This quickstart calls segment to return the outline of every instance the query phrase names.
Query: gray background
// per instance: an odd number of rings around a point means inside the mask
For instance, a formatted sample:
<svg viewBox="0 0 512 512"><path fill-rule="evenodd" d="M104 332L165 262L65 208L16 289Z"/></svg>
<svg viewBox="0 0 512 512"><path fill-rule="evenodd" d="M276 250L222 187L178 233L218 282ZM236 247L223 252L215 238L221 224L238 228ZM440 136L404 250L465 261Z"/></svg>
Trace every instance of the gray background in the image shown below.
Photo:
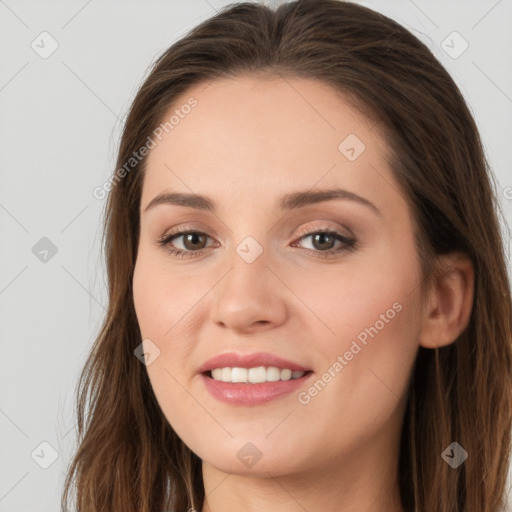
<svg viewBox="0 0 512 512"><path fill-rule="evenodd" d="M98 331L106 305L106 282L99 241L103 201L94 198L91 190L107 181L113 168L122 119L150 63L175 40L229 2L208 0L171 1L123 1L75 0L47 2L0 0L0 233L0 339L3 347L0 363L0 511L58 511L64 475L75 441L74 390L80 369ZM378 0L360 2L397 20L426 42L452 75L468 101L480 129L490 163L497 177L504 214L509 224L512 216L512 68L509 61L512 48L512 0L464 1ZM459 56L464 41L449 35L456 30L470 46ZM51 56L44 56L55 40L59 46ZM504 231L508 251L511 237Z"/></svg>

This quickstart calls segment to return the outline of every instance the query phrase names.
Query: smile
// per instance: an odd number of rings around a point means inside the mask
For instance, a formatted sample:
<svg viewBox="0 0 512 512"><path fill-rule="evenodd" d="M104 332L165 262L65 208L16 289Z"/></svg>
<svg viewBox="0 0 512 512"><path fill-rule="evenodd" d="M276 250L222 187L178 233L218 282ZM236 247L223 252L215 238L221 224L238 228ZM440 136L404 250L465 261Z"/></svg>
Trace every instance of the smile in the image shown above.
<svg viewBox="0 0 512 512"><path fill-rule="evenodd" d="M292 371L288 369L280 369L275 367L237 368L225 367L205 372L199 375L209 393L216 399L227 404L241 406L254 406L266 403L281 398L298 391L313 374L312 371ZM265 379L258 382L248 382L250 369L255 371L251 373L252 378L263 378L263 369L265 372ZM221 378L225 373L227 381L218 380L210 375L214 370L218 376L218 369L221 373ZM270 379L280 376L275 380L267 380L267 372L270 372ZM236 382L233 380L243 377L243 381ZM245 377L242 371L238 374L238 370L246 370ZM284 371L285 380L280 379Z"/></svg>
<svg viewBox="0 0 512 512"><path fill-rule="evenodd" d="M211 370L211 377L217 381L237 383L255 383L272 382L293 380L301 377L307 372L288 369L283 369L273 366L266 367L264 366L250 368L232 367L216 368Z"/></svg>

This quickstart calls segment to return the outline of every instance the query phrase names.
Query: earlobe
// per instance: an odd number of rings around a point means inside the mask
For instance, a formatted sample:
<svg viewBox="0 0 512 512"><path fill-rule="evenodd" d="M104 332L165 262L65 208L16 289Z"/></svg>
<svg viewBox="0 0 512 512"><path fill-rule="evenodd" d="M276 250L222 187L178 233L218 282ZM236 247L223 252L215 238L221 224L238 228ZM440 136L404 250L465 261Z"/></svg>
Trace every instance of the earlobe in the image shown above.
<svg viewBox="0 0 512 512"><path fill-rule="evenodd" d="M438 258L439 272L436 273L433 285L423 314L423 325L420 337L420 345L426 348L433 348L445 346L454 342L469 324L473 304L474 292L474 267L468 256L460 253L455 253Z"/></svg>

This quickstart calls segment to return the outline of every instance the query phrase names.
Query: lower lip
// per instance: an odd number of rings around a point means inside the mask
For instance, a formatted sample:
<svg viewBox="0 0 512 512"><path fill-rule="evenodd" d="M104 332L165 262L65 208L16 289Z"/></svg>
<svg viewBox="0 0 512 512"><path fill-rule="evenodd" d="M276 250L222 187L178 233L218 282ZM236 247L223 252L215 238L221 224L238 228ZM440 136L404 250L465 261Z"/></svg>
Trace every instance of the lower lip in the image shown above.
<svg viewBox="0 0 512 512"><path fill-rule="evenodd" d="M249 383L233 383L214 380L214 379L203 374L200 375L207 389L214 398L229 404L249 406L262 404L279 398L291 393L301 387L304 383L312 374L312 371L303 376L294 380L257 383L253 384Z"/></svg>

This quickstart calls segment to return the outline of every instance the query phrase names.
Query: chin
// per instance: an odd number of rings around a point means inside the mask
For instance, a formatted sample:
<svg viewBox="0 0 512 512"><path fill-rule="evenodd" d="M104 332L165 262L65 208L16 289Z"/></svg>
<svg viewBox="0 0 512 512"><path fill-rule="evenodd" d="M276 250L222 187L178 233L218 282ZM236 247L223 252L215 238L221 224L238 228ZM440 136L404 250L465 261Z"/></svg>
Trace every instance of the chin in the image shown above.
<svg viewBox="0 0 512 512"><path fill-rule="evenodd" d="M281 451L269 440L257 439L253 442L248 441L246 436L243 441L231 438L224 444L215 444L216 448L213 452L210 445L203 454L195 452L206 463L220 471L240 475L251 475L256 477L281 476L303 471L305 467L304 461L297 460L296 455L297 450L293 450L291 454L281 446Z"/></svg>

